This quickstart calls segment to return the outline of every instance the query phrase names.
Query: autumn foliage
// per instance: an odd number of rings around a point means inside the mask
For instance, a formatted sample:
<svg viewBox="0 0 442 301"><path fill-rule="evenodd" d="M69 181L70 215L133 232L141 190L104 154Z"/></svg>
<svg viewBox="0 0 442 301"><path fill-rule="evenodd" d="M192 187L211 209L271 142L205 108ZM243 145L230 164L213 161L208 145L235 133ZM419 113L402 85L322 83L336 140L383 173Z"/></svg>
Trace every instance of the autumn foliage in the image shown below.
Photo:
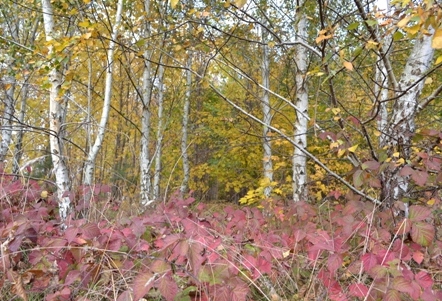
<svg viewBox="0 0 442 301"><path fill-rule="evenodd" d="M36 298L44 300L139 300L144 297L151 300L304 300L321 297L322 300L442 300L442 292L439 286L442 263L442 245L437 230L440 219L438 209L425 203L410 205L408 218L393 215L392 211L384 210L350 193L343 197L338 194L318 206L302 202L286 204L269 198L256 207L225 206L214 210L190 197L182 199L176 196L141 215L112 221L106 220L91 222L84 219L71 220L68 230L60 231L56 204L53 196L45 197L41 184L31 180L25 182L2 175L0 189L1 204L0 227L1 241L0 284L3 296L18 296L25 300Z"/></svg>

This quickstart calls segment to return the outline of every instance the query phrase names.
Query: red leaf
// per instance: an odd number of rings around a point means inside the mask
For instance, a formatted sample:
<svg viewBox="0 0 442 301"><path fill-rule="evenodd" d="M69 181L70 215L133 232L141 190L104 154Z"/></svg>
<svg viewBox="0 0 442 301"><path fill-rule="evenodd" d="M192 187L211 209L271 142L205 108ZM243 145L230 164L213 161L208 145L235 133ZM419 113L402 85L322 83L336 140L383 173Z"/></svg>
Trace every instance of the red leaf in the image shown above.
<svg viewBox="0 0 442 301"><path fill-rule="evenodd" d="M401 168L403 169L401 169L399 174L402 176L407 176L411 175L415 173L415 170L409 166L407 165L405 166Z"/></svg>
<svg viewBox="0 0 442 301"><path fill-rule="evenodd" d="M378 264L377 258L376 255L375 255L371 253L367 253L362 256L362 260L364 269L364 271L368 271Z"/></svg>
<svg viewBox="0 0 442 301"><path fill-rule="evenodd" d="M380 166L380 163L376 161L372 161L374 160L370 161L365 161L362 165L361 167L364 171L365 169L372 170L378 170Z"/></svg>
<svg viewBox="0 0 442 301"><path fill-rule="evenodd" d="M416 184L420 186L424 186L426 183L429 175L428 174L426 171L422 171L416 170L411 176L413 180Z"/></svg>
<svg viewBox="0 0 442 301"><path fill-rule="evenodd" d="M174 301L176 296L178 295L179 288L178 287L175 280L173 279L172 278L170 274L161 277L158 284L158 288L162 296L168 301Z"/></svg>
<svg viewBox="0 0 442 301"><path fill-rule="evenodd" d="M435 230L433 226L433 225L423 222L417 222L412 225L411 233L411 237L413 241L421 245L422 246L428 246L433 242L435 235Z"/></svg>
<svg viewBox="0 0 442 301"><path fill-rule="evenodd" d="M85 239L92 239L97 237L101 234L100 229L99 229L97 224L93 223L87 223L89 224L85 224L82 228L83 236Z"/></svg>
<svg viewBox="0 0 442 301"><path fill-rule="evenodd" d="M418 284L414 281L411 281L402 276L398 276L393 279L392 286L395 289L401 292L407 293L415 300L419 299L420 292L420 288Z"/></svg>
<svg viewBox="0 0 442 301"><path fill-rule="evenodd" d="M206 258L206 256L202 256L205 250L204 246L199 242L191 242L193 243L189 243L188 255L188 259L192 269L195 275L197 275L198 274L201 267Z"/></svg>
<svg viewBox="0 0 442 301"><path fill-rule="evenodd" d="M349 292L350 296L361 298L363 298L367 296L369 291L368 287L364 284L360 283L356 284L351 284L349 287Z"/></svg>
<svg viewBox="0 0 442 301"><path fill-rule="evenodd" d="M132 287L134 295L134 300L138 300L146 295L152 287L154 283L156 275L157 274L154 274L149 271L145 271L140 273L135 277Z"/></svg>
<svg viewBox="0 0 442 301"><path fill-rule="evenodd" d="M424 254L420 251L414 251L412 257L413 259L416 263L421 264L424 258Z"/></svg>
<svg viewBox="0 0 442 301"><path fill-rule="evenodd" d="M411 205L409 209L409 218L411 222L415 222L422 221L426 219L431 216L431 210L428 208L423 206L415 205Z"/></svg>
<svg viewBox="0 0 442 301"><path fill-rule="evenodd" d="M66 229L64 235L68 243L71 243L76 237L79 231L78 232L78 228L74 227L71 227Z"/></svg>
<svg viewBox="0 0 442 301"><path fill-rule="evenodd" d="M431 279L431 275L424 271L419 271L415 276L415 281L424 289L431 288L434 282L432 278Z"/></svg>
<svg viewBox="0 0 442 301"><path fill-rule="evenodd" d="M341 254L338 254L334 253L329 256L327 262L327 267L329 271L333 274L334 273L342 266L342 262L343 262Z"/></svg>
<svg viewBox="0 0 442 301"><path fill-rule="evenodd" d="M250 290L249 286L247 284L240 280L236 280L237 282L235 286L235 287L232 288L232 301L243 301L247 300L247 296Z"/></svg>

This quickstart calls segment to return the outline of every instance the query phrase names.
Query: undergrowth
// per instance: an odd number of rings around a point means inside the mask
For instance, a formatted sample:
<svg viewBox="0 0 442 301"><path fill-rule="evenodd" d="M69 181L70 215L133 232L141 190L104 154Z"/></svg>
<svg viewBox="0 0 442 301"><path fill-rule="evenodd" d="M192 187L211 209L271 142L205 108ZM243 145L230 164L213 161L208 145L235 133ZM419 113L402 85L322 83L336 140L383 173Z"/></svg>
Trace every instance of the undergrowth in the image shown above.
<svg viewBox="0 0 442 301"><path fill-rule="evenodd" d="M0 300L11 300L18 297L24 300L165 300L169 301L214 300L227 301L258 300L331 300L335 301L356 300L442 300L440 271L442 267L442 245L435 227L441 221L434 214L437 204L417 204L410 206L408 218L394 217L389 210L383 211L373 205L350 194L344 203L328 201L317 206L302 202L285 205L273 199L262 201L259 207L242 207L226 206L219 210L208 209L208 205L195 202L193 198L172 197L167 203L161 203L141 215L129 217L118 215L115 221L105 220L71 219L66 231L60 229L55 200L35 181L22 182L3 175L0 187L0 231L1 247L0 276Z"/></svg>

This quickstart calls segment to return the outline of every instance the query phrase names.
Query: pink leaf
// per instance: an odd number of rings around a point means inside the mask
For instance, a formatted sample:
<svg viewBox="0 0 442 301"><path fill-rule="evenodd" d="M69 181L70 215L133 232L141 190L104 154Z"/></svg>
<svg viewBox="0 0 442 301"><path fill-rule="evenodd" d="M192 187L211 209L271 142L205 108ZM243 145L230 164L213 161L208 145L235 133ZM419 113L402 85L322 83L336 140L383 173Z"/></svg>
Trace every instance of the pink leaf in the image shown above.
<svg viewBox="0 0 442 301"><path fill-rule="evenodd" d="M356 284L351 284L349 287L349 291L350 295L354 297L363 298L367 296L369 291L368 287L364 284L360 283Z"/></svg>
<svg viewBox="0 0 442 301"><path fill-rule="evenodd" d="M413 259L416 263L421 264L424 258L424 254L420 251L414 251L412 257Z"/></svg>
<svg viewBox="0 0 442 301"><path fill-rule="evenodd" d="M362 258L363 266L365 271L368 271L378 264L378 263L376 255L375 255L371 253L367 253L362 256Z"/></svg>
<svg viewBox="0 0 442 301"><path fill-rule="evenodd" d="M364 171L365 169L372 170L378 170L380 166L380 163L376 161L372 161L374 160L370 161L365 161L362 165L361 167Z"/></svg>
<svg viewBox="0 0 442 301"><path fill-rule="evenodd" d="M423 206L417 205L411 205L409 209L409 218L411 222L415 222L422 221L426 219L431 216L431 210L428 208Z"/></svg>
<svg viewBox="0 0 442 301"><path fill-rule="evenodd" d="M386 301L402 301L401 295L399 291L393 289L389 289L385 295L385 296L383 300Z"/></svg>
<svg viewBox="0 0 442 301"><path fill-rule="evenodd" d="M332 273L335 273L342 265L343 259L342 261L342 256L339 254L333 253L335 254L331 254L328 258L327 263L328 270Z"/></svg>
<svg viewBox="0 0 442 301"><path fill-rule="evenodd" d="M149 271L145 271L140 273L139 273L134 280L132 287L134 295L134 300L138 300L146 295L152 287L154 283L156 275L152 273Z"/></svg>
<svg viewBox="0 0 442 301"><path fill-rule="evenodd" d="M232 301L245 301L247 300L247 296L250 290L249 286L247 284L240 280L236 280L238 281L234 288L232 288Z"/></svg>
<svg viewBox="0 0 442 301"><path fill-rule="evenodd" d="M168 275L163 276L159 279L158 288L161 294L166 300L167 301L174 301L176 296L178 295L179 288L178 287L175 280L173 279L172 278L170 274L166 274Z"/></svg>
<svg viewBox="0 0 442 301"><path fill-rule="evenodd" d="M97 237L101 234L100 230L97 225L98 224L92 223L87 223L89 224L85 224L82 228L83 235L85 239L92 239Z"/></svg>
<svg viewBox="0 0 442 301"><path fill-rule="evenodd" d="M422 246L428 246L433 242L435 235L435 230L433 226L433 225L423 222L415 222L417 223L413 223L411 231L411 237L413 241L421 245Z"/></svg>
<svg viewBox="0 0 442 301"><path fill-rule="evenodd" d="M416 184L420 186L424 186L426 183L429 175L428 174L426 171L422 171L416 170L411 176L413 180Z"/></svg>
<svg viewBox="0 0 442 301"><path fill-rule="evenodd" d="M431 275L424 271L419 271L415 276L415 281L424 289L431 288L434 282L432 278L431 279Z"/></svg>

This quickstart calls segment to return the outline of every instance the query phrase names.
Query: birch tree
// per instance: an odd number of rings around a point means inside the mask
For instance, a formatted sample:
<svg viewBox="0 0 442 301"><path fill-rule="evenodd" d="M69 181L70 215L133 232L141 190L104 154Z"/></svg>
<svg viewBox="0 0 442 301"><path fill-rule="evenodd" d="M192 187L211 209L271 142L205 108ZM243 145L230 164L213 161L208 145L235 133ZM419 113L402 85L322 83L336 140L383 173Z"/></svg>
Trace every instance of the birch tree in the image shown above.
<svg viewBox="0 0 442 301"><path fill-rule="evenodd" d="M158 68L158 82L157 93L158 113L157 115L158 119L157 124L156 145L154 157L155 159L154 182L153 185L153 199L158 200L160 196L160 185L162 165L161 157L162 157L163 136L164 134L163 123L164 116L163 118L164 96L164 67L160 58L160 65Z"/></svg>
<svg viewBox="0 0 442 301"><path fill-rule="evenodd" d="M192 89L192 54L189 50L186 65L186 69L185 73L186 77L186 90L184 99L183 110L182 124L181 147L181 151L183 171L183 179L180 188L180 193L182 194L186 193L188 189L188 185L190 177L190 165L188 151L188 130L190 107L190 100Z"/></svg>
<svg viewBox="0 0 442 301"><path fill-rule="evenodd" d="M84 165L84 169L83 184L87 187L93 186L93 178L94 174L96 157L101 149L106 130L109 117L110 106L112 97L112 87L114 63L114 55L118 33L122 16L123 0L119 0L117 4L117 9L115 17L115 22L112 27L112 31L107 52L105 85L103 107L100 121L98 127L98 132L94 143L89 151L87 158Z"/></svg>
<svg viewBox="0 0 442 301"><path fill-rule="evenodd" d="M263 137L263 166L265 182L271 183L273 180L273 170L272 153L270 131L268 125L271 125L272 117L270 100L269 96L270 84L269 48L267 39L266 26L261 26L262 47L261 72L263 89L262 90L262 97L261 102L263 118L263 129L262 133ZM268 198L271 194L272 189L271 185L264 187L264 196Z"/></svg>
<svg viewBox="0 0 442 301"><path fill-rule="evenodd" d="M293 140L296 144L292 157L292 164L293 172L292 176L293 198L294 201L307 200L307 159L302 149L307 149L308 112L308 81L307 77L308 59L309 58L307 49L303 44L299 43L294 45L295 51L295 55L294 60L296 64L296 75L295 79L296 89L296 98L295 105L298 110L296 110L296 119L294 123L294 129ZM295 27L296 39L304 43L308 42L307 19L304 9L305 1L299 1L295 17L296 23Z"/></svg>
<svg viewBox="0 0 442 301"><path fill-rule="evenodd" d="M14 74L15 59L12 53L6 53L5 54L6 73L2 79L2 84L4 92L3 107L3 111L1 119L1 130L0 153L0 163L4 162L8 153L10 150L10 146L12 139L12 133L13 119L15 108L15 96L16 80ZM19 41L19 22L17 16L8 16L4 8L0 10L4 23L1 25L3 32L7 32L11 40L15 41ZM12 44L12 49L16 49L16 46Z"/></svg>
<svg viewBox="0 0 442 301"><path fill-rule="evenodd" d="M65 222L70 210L71 201L69 196L70 184L70 180L65 159L63 156L63 136L62 123L64 119L64 107L62 102L64 98L60 96L60 90L62 78L62 73L54 62L52 62L53 66L49 74L49 78L51 85L49 96L49 126L50 134L49 138L52 162L53 164L53 172L55 176L57 188L57 197L59 205L59 213L62 223L62 227L66 227ZM48 43L49 55L55 58L56 56L52 42L57 38L57 32L55 31L54 14L50 0L41 0L45 35Z"/></svg>
<svg viewBox="0 0 442 301"><path fill-rule="evenodd" d="M140 170L140 186L141 206L147 206L154 201L152 194L151 174L150 170L151 166L151 159L149 151L151 120L150 106L152 90L152 84L151 75L152 71L150 60L152 56L152 51L148 49L150 46L146 44L144 52L142 83L142 107L141 130ZM151 13L150 8L150 0L144 0L144 6L145 14L144 29L146 37L150 37L151 33L150 17Z"/></svg>
<svg viewBox="0 0 442 301"><path fill-rule="evenodd" d="M394 153L398 153L405 161L410 160L412 140L414 134L416 130L415 118L419 110L419 97L423 89L424 83L421 79L428 70L434 54L434 50L431 46L434 29L429 28L429 34L423 34L417 39L408 59L400 78L395 95L396 99L386 127L382 131L380 147L386 147L389 156L393 156ZM398 168L384 170L381 176L383 184L381 199L388 204L392 204L395 201L407 195L409 183L408 178L400 174Z"/></svg>

